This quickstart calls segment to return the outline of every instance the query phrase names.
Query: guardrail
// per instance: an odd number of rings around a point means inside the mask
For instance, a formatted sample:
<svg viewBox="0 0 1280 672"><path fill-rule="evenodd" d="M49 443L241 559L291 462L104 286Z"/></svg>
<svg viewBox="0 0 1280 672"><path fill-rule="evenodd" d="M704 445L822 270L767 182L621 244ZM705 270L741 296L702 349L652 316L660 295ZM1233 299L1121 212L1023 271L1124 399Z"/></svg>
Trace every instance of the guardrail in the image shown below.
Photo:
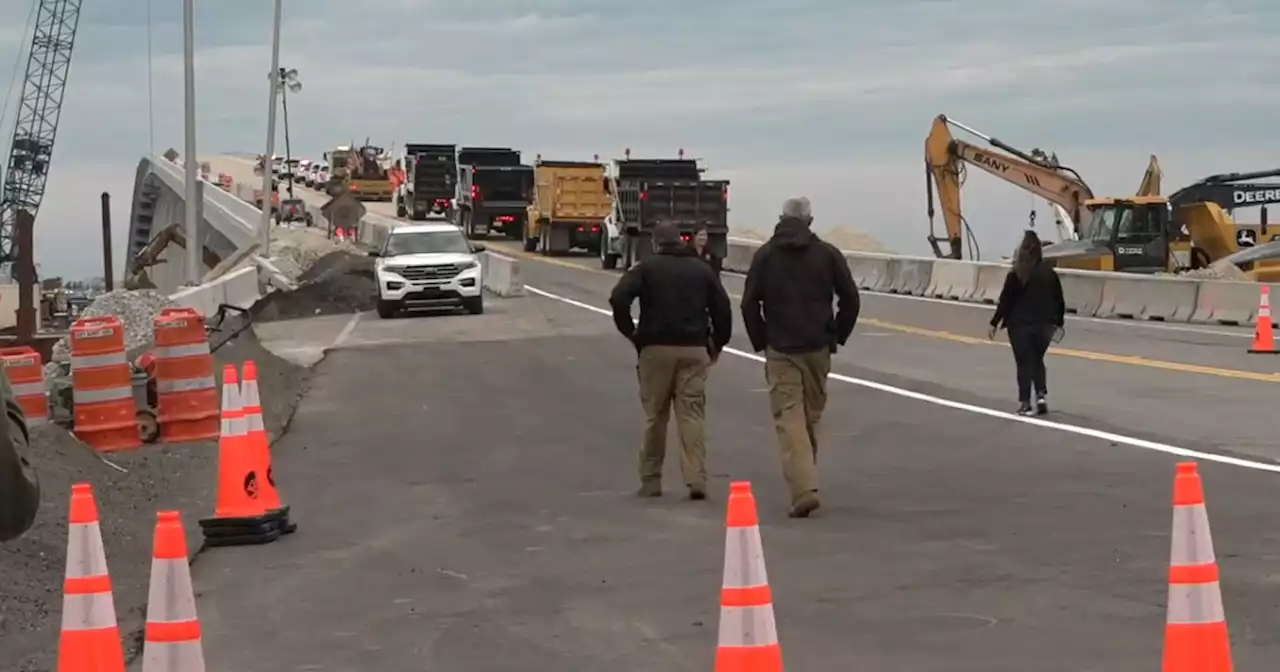
<svg viewBox="0 0 1280 672"><path fill-rule="evenodd" d="M1256 321L1262 283L1063 269L1059 269L1068 311L1078 316L1104 318L1231 325L1253 325ZM852 251L843 251L844 256L859 287L864 290L993 305L997 300L1009 269L1008 263L976 262ZM724 269L745 273L761 241L730 238ZM1272 285L1273 295L1278 286Z"/></svg>

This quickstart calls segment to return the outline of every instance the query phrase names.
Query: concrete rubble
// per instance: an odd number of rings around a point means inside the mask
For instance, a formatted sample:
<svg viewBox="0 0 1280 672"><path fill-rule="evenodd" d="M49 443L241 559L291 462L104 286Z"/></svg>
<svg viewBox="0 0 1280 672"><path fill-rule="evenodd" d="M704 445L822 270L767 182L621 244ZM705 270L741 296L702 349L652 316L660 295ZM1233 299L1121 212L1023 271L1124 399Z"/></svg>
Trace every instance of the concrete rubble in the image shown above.
<svg viewBox="0 0 1280 672"><path fill-rule="evenodd" d="M178 307L164 295L154 290L124 290L118 289L98 296L81 314L81 318L111 315L120 320L124 326L126 351L132 352L150 343L153 337L155 319L163 309ZM55 344L53 350L53 362L69 362L70 357L69 340L64 337Z"/></svg>
<svg viewBox="0 0 1280 672"><path fill-rule="evenodd" d="M295 229L279 227L273 228L270 255L276 259L275 265L291 280L295 282L320 259L336 251L342 251L355 255L364 255L364 251L354 243L327 239L315 229Z"/></svg>

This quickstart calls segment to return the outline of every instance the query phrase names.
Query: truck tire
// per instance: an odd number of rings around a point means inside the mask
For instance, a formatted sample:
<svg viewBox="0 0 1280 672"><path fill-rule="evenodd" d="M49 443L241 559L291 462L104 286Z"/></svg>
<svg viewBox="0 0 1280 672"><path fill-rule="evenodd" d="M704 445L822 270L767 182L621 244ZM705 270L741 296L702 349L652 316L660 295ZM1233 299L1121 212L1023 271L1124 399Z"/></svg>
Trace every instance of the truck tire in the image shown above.
<svg viewBox="0 0 1280 672"><path fill-rule="evenodd" d="M399 218L405 218L407 215L407 209L402 199L397 199L396 206L396 216Z"/></svg>
<svg viewBox="0 0 1280 672"><path fill-rule="evenodd" d="M608 247L605 240L607 232L602 229L599 241L597 244L602 269L607 270L613 270L617 268L619 256L608 252Z"/></svg>
<svg viewBox="0 0 1280 672"><path fill-rule="evenodd" d="M385 301L379 298L376 303L376 309L378 314L381 319L392 319L398 314L400 307L397 303L390 301Z"/></svg>
<svg viewBox="0 0 1280 672"><path fill-rule="evenodd" d="M527 220L522 228L523 246L523 250L526 252L533 252L537 249L540 239L529 236L529 224Z"/></svg>
<svg viewBox="0 0 1280 672"><path fill-rule="evenodd" d="M463 306L471 315L479 315L484 313L484 307L483 294L473 297L463 299Z"/></svg>

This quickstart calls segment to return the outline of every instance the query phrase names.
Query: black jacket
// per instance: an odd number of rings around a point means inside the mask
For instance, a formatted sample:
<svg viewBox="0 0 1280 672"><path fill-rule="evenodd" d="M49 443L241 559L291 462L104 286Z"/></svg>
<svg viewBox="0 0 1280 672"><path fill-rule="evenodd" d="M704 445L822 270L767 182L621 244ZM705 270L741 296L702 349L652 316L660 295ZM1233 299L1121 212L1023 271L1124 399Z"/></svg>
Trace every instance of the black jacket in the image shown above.
<svg viewBox="0 0 1280 672"><path fill-rule="evenodd" d="M758 352L770 347L781 352L796 354L828 347L833 353L838 345L844 345L854 329L860 308L859 292L841 251L811 233L808 222L784 217L778 224L771 239L756 251L748 271L741 306L744 323L753 348ZM832 302L838 296L838 312L833 313Z"/></svg>
<svg viewBox="0 0 1280 672"><path fill-rule="evenodd" d="M1049 264L1042 261L1033 267L1025 285L1011 269L1007 275L990 324L998 329L1002 324L1007 327L1044 327L1064 325L1066 308L1061 282L1054 268Z"/></svg>
<svg viewBox="0 0 1280 672"><path fill-rule="evenodd" d="M716 355L730 341L732 329L732 311L727 293L711 268L687 247L681 245L663 248L626 272L612 291L610 303L616 328L639 349L651 345L706 346ZM638 298L640 306L639 327L631 318L631 306Z"/></svg>
<svg viewBox="0 0 1280 672"><path fill-rule="evenodd" d="M40 504L40 491L37 477L24 456L29 440L25 417L6 375L0 372L0 405L6 417L0 419L0 541L10 541L24 534L32 525Z"/></svg>
<svg viewBox="0 0 1280 672"><path fill-rule="evenodd" d="M704 248L704 251L698 256L711 267L717 277L720 277L723 266L723 260L715 254L711 252L709 248Z"/></svg>

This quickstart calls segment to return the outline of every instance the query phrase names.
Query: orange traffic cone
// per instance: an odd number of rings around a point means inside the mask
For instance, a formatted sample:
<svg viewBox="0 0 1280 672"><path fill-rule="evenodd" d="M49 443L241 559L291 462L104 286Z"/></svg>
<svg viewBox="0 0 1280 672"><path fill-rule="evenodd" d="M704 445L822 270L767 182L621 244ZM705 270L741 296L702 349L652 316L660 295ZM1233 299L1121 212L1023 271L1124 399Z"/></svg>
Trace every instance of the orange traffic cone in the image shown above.
<svg viewBox="0 0 1280 672"><path fill-rule="evenodd" d="M125 672L124 657L121 637L115 613L112 589L107 567L96 504L91 485L80 483L72 486L70 505L62 622L58 653L58 672Z"/></svg>
<svg viewBox="0 0 1280 672"><path fill-rule="evenodd" d="M727 508L725 557L721 597L721 610L715 672L782 672L783 664L764 559L756 506L749 482L732 482Z"/></svg>
<svg viewBox="0 0 1280 672"><path fill-rule="evenodd" d="M279 538L279 518L267 510L261 496L261 483L264 479L256 469L247 435L247 427L238 392L238 377L234 366L226 365L223 372L221 426L221 437L219 443L219 473L215 516L199 521L207 546L224 546L268 543Z"/></svg>
<svg viewBox="0 0 1280 672"><path fill-rule="evenodd" d="M1261 288L1260 301L1257 316L1254 340L1248 352L1256 354L1276 354L1280 352L1276 347L1269 297L1270 293L1270 285L1262 284Z"/></svg>
<svg viewBox="0 0 1280 672"><path fill-rule="evenodd" d="M143 654L142 672L205 672L201 627L197 615L184 528L178 511L160 511L157 515L157 524L155 530Z"/></svg>
<svg viewBox="0 0 1280 672"><path fill-rule="evenodd" d="M1163 672L1229 672L1233 669L1227 625L1219 582L1219 571L1212 542L1202 484L1195 462L1183 462L1177 464L1173 495L1173 519L1167 612L1163 661Z"/></svg>
<svg viewBox="0 0 1280 672"><path fill-rule="evenodd" d="M260 479L261 497L267 510L277 516L280 520L281 534L287 534L296 531L297 526L288 519L289 507L283 504L276 485L270 450L270 443L263 416L255 362L250 360L244 363L242 380L240 384L240 397L247 426L247 438L256 470L260 473L265 474L265 478Z"/></svg>
<svg viewBox="0 0 1280 672"><path fill-rule="evenodd" d="M344 231L341 227L337 227L335 231L335 236L337 240L341 241L345 240Z"/></svg>

